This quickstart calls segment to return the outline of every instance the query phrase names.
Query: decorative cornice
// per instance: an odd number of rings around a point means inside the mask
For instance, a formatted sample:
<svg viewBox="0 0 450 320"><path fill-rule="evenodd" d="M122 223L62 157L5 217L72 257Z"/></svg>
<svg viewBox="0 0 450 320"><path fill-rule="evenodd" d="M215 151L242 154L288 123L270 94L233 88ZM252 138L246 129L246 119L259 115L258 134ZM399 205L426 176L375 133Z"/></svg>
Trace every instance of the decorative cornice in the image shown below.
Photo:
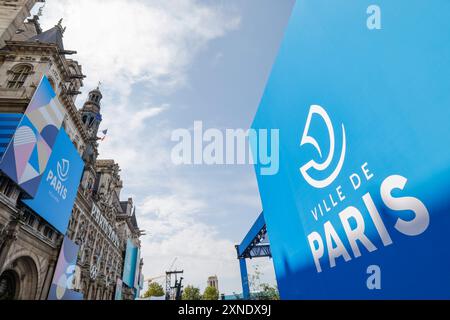
<svg viewBox="0 0 450 320"><path fill-rule="evenodd" d="M67 82L67 79L70 79L70 73L66 61L59 48L56 44L39 42L19 41L6 41L5 51L0 51L0 55L5 55L7 59L13 56L10 51L19 53L28 52L37 52L40 54L44 53L53 57L56 65L60 70L63 81ZM88 142L88 135L82 123L82 121L77 109L72 99L72 97L64 87L60 95L62 101L66 107L71 118L75 124L85 144ZM41 61L44 62L49 62L48 58L42 56ZM75 61L71 60L72 64Z"/></svg>

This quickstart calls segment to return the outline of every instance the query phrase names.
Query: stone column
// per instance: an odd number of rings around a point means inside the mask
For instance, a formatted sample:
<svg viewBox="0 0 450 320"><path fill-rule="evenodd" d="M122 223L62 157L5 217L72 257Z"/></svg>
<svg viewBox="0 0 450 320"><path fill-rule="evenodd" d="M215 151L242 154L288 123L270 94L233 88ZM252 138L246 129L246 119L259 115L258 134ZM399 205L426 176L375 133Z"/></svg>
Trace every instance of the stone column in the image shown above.
<svg viewBox="0 0 450 320"><path fill-rule="evenodd" d="M9 222L0 233L0 275L6 266L7 257L11 247L14 242L17 238L18 230L20 226L19 220L16 219Z"/></svg>
<svg viewBox="0 0 450 320"><path fill-rule="evenodd" d="M48 270L45 276L45 279L42 288L40 296L40 300L47 300L47 299L51 285L57 261L56 259L50 259L48 263Z"/></svg>

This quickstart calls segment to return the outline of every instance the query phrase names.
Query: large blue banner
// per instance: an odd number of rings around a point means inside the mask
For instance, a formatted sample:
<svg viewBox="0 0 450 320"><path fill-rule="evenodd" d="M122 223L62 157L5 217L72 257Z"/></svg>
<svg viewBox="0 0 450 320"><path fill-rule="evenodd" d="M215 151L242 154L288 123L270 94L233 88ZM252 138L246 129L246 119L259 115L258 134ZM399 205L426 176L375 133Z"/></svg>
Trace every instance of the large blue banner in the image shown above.
<svg viewBox="0 0 450 320"><path fill-rule="evenodd" d="M135 284L135 278L136 266L138 255L138 249L129 238L127 241L126 254L124 262L123 277L123 283L124 283L130 288L134 288Z"/></svg>
<svg viewBox="0 0 450 320"><path fill-rule="evenodd" d="M323 0L299 0L296 4L281 48L253 125L255 129L280 129L280 169L276 175L260 175L262 164L255 165L280 293L283 299L342 299L353 298L386 299L398 298L413 299L450 298L450 248L448 238L450 227L450 54L450 2L446 0L425 1L387 0L370 1L360 0L331 1Z"/></svg>
<svg viewBox="0 0 450 320"><path fill-rule="evenodd" d="M0 164L0 169L22 188L31 197L35 196L53 150L56 139L64 119L64 111L47 77L43 76L29 104L14 133L14 137L9 143L5 151L2 150L2 158Z"/></svg>
<svg viewBox="0 0 450 320"><path fill-rule="evenodd" d="M65 237L60 251L58 260L48 297L48 300L83 300L83 295L79 292L73 291L73 284L74 280L76 263L79 250L79 246L69 239L70 238Z"/></svg>
<svg viewBox="0 0 450 320"><path fill-rule="evenodd" d="M70 139L62 128L58 135L49 161L36 195L33 199L25 200L23 202L31 208L59 231L64 235L67 229L71 214L84 166L84 163L78 154Z"/></svg>

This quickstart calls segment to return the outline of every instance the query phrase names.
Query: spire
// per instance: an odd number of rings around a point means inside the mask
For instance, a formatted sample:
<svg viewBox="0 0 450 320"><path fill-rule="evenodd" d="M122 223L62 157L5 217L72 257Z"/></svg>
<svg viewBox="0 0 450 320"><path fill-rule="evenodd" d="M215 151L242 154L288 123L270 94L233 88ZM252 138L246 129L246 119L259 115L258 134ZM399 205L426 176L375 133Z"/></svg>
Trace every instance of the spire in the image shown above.
<svg viewBox="0 0 450 320"><path fill-rule="evenodd" d="M57 22L59 23L55 26L57 27L60 29L62 36L65 33L66 29L66 27L63 27L62 24L63 18L62 18Z"/></svg>
<svg viewBox="0 0 450 320"><path fill-rule="evenodd" d="M46 3L44 1L44 5L40 7L38 11L37 16L40 17L43 15L43 10L45 7Z"/></svg>
<svg viewBox="0 0 450 320"><path fill-rule="evenodd" d="M97 87L91 91L89 92L88 99L85 104L92 104L100 109L101 101L103 97L102 92L101 94L100 88L101 82L99 82Z"/></svg>
<svg viewBox="0 0 450 320"><path fill-rule="evenodd" d="M97 140L97 136L100 124L102 120L102 116L100 112L101 105L101 101L103 96L100 90L100 82L97 87L89 92L88 98L79 112L82 118L82 121L88 131L88 133L93 139Z"/></svg>

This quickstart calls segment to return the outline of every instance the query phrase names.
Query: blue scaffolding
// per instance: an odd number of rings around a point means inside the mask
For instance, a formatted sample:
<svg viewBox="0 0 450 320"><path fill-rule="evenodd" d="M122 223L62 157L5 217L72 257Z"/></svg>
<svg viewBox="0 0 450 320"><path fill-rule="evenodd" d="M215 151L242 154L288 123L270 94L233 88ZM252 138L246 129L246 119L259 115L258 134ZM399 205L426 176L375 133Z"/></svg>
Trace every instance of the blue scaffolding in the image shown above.
<svg viewBox="0 0 450 320"><path fill-rule="evenodd" d="M257 219L243 240L240 245L236 245L237 256L240 266L241 277L243 292L243 298L247 300L250 299L250 292L247 269L246 259L250 259L264 257L271 257L271 253L265 220L262 212Z"/></svg>

